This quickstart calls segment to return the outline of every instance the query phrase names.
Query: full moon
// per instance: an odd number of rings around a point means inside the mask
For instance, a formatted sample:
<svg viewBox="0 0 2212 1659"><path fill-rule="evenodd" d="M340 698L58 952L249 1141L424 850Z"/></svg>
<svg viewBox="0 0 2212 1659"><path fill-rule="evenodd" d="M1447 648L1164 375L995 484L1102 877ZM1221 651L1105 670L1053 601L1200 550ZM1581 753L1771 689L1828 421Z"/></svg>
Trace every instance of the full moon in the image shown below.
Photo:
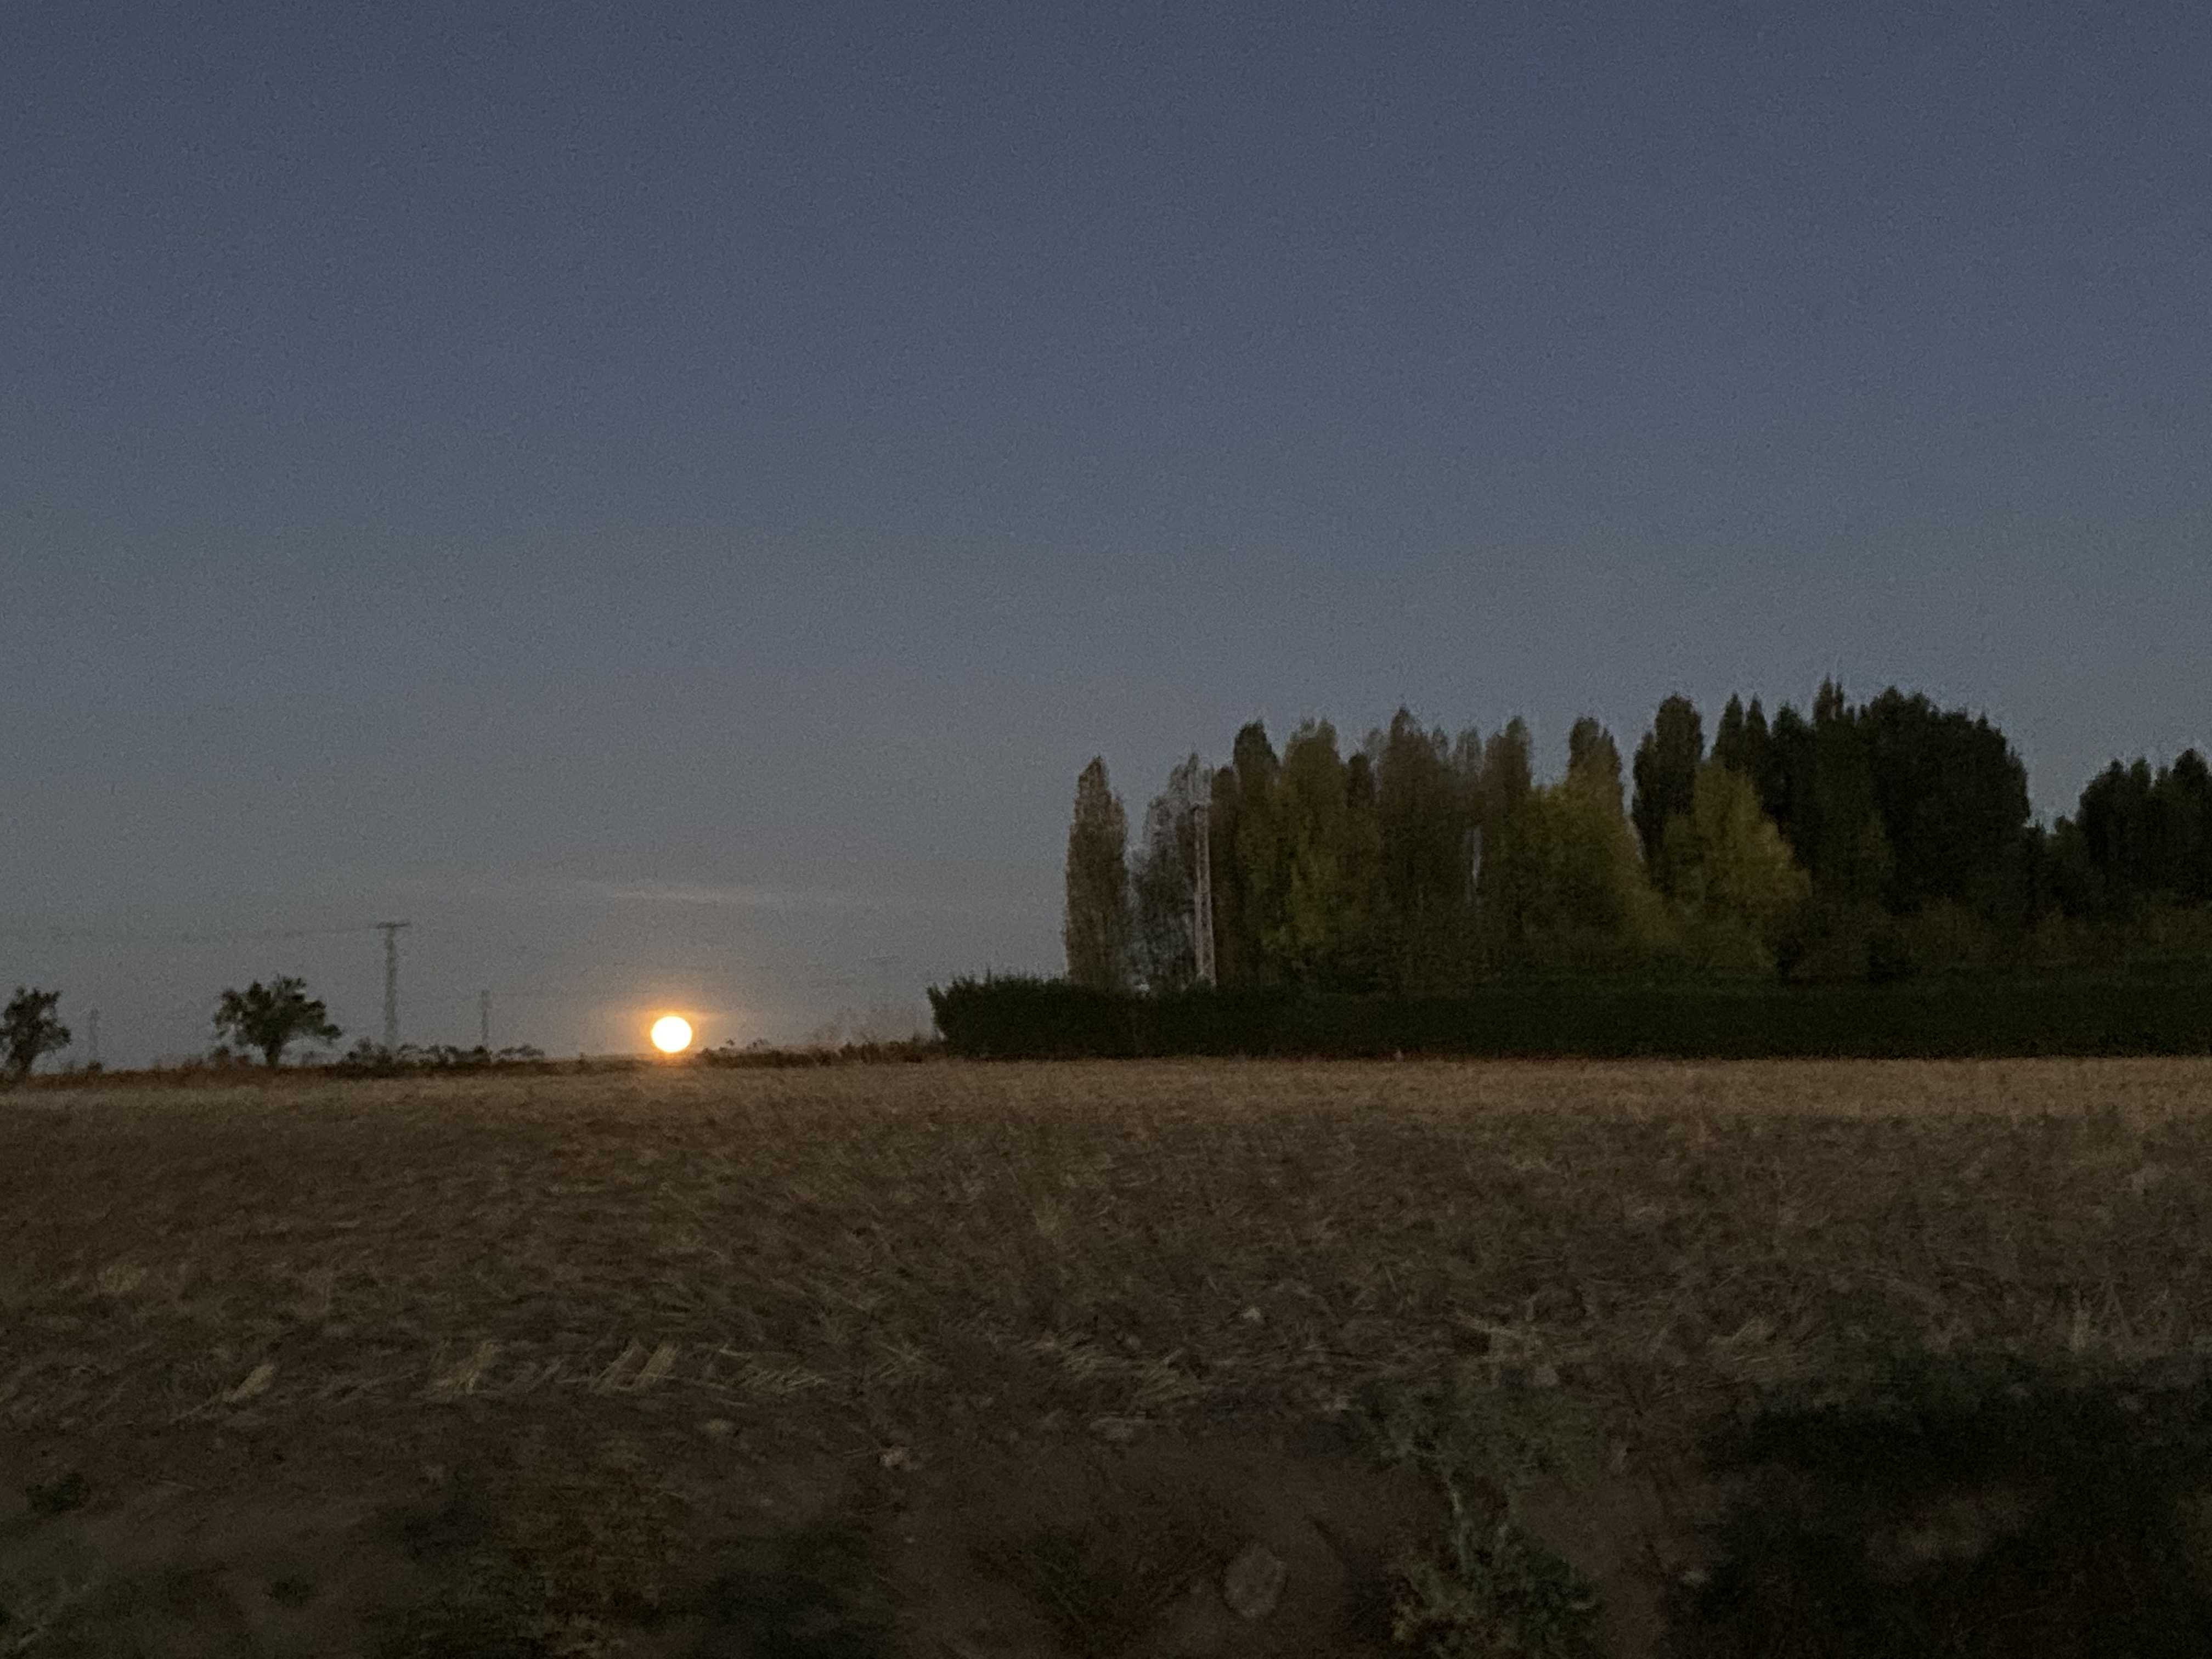
<svg viewBox="0 0 2212 1659"><path fill-rule="evenodd" d="M680 1052L688 1047L692 1040L693 1030L689 1022L678 1016L668 1015L659 1019L651 1026L650 1037L656 1048L664 1053L672 1054Z"/></svg>

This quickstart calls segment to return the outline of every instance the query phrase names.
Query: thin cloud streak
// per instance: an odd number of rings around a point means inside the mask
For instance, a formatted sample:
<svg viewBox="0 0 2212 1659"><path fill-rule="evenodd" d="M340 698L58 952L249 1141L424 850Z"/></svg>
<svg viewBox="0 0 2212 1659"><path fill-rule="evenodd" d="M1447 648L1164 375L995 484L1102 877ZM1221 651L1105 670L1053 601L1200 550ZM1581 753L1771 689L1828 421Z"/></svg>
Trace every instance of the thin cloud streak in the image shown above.
<svg viewBox="0 0 2212 1659"><path fill-rule="evenodd" d="M786 913L814 910L957 914L962 908L940 902L880 896L830 890L781 889L744 884L597 878L574 882L568 890L574 895L603 902L639 902L698 908L744 909Z"/></svg>

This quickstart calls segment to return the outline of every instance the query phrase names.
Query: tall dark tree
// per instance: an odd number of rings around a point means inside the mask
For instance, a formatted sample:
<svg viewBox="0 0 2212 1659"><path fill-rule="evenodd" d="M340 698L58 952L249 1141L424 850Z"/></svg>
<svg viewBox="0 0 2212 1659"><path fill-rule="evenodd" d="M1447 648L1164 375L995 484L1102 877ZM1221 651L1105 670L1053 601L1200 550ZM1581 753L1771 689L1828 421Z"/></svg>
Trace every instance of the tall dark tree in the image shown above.
<svg viewBox="0 0 2212 1659"><path fill-rule="evenodd" d="M2163 775L2160 787L2166 798L2166 836L2162 882L2181 902L2195 904L2212 903L2212 769L2199 750L2186 750Z"/></svg>
<svg viewBox="0 0 2212 1659"><path fill-rule="evenodd" d="M1472 799L1454 767L1450 740L1442 728L1425 732L1407 708L1400 708L1387 731L1370 741L1376 755L1376 811L1380 867L1377 886L1378 927L1389 982L1401 992L1435 989L1452 977L1456 965L1456 940L1465 929L1470 878L1469 834L1473 827Z"/></svg>
<svg viewBox="0 0 2212 1659"><path fill-rule="evenodd" d="M1133 885L1135 905L1134 942L1137 975L1148 989L1177 989L1190 983L1195 973L1194 912L1198 848L1195 809L1207 801L1208 782L1198 756L1194 752L1172 770L1163 792L1148 806Z"/></svg>
<svg viewBox="0 0 2212 1659"><path fill-rule="evenodd" d="M1308 720L1293 732L1284 748L1279 786L1286 879L1282 921L1268 942L1272 954L1293 981L1328 988L1366 988L1373 972L1370 891L1375 866L1372 771L1364 755L1345 759L1330 722Z"/></svg>
<svg viewBox="0 0 2212 1659"><path fill-rule="evenodd" d="M1127 988L1131 970L1131 912L1127 863L1127 824L1124 807L1111 788L1103 759L1095 757L1079 775L1067 846L1063 936L1069 978L1077 984L1108 991Z"/></svg>
<svg viewBox="0 0 2212 1659"><path fill-rule="evenodd" d="M1222 985L1241 984L1257 977L1258 969L1255 951L1249 933L1243 875L1237 856L1241 808L1239 775L1233 765L1217 768L1212 771L1207 845L1212 890L1217 980Z"/></svg>
<svg viewBox="0 0 2212 1659"><path fill-rule="evenodd" d="M1466 872L1460 913L1449 933L1445 974L1453 983L1470 982L1481 970L1482 954L1478 897L1483 849L1483 817L1486 797L1486 745L1478 728L1464 728L1452 742L1449 766L1465 823L1461 854Z"/></svg>
<svg viewBox="0 0 2212 1659"><path fill-rule="evenodd" d="M1579 717L1570 729L1568 775L1595 792L1609 794L1615 811L1620 810L1624 787L1621 760L1618 746L1608 731L1593 716Z"/></svg>
<svg viewBox="0 0 2212 1659"><path fill-rule="evenodd" d="M1697 771L1705 755L1701 716L1687 698L1674 694L1662 701L1651 727L1639 744L1633 760L1635 797L1631 814L1647 864L1656 864L1663 846L1666 824L1674 817L1692 811Z"/></svg>
<svg viewBox="0 0 2212 1659"><path fill-rule="evenodd" d="M1231 769L1234 777L1234 812L1227 839L1217 830L1218 857L1231 859L1233 902L1223 908L1235 932L1224 940L1218 919L1217 950L1227 944L1226 958L1235 963L1237 981L1266 984L1281 978L1283 969L1274 952L1286 915L1288 875L1279 783L1280 764L1262 723L1255 720L1239 729L1233 742Z"/></svg>
<svg viewBox="0 0 2212 1659"><path fill-rule="evenodd" d="M2001 732L1984 717L1971 719L1963 710L1942 711L1923 695L1907 696L1891 686L1855 714L1872 775L1874 800L1892 860L1885 898L1893 912L1909 913L1936 899L1969 902L1991 897L1993 882L2017 854L2024 840L2030 811L2026 768Z"/></svg>
<svg viewBox="0 0 2212 1659"><path fill-rule="evenodd" d="M1476 884L1476 933L1484 965L1493 971L1517 962L1525 951L1531 915L1538 898L1537 843L1532 745L1526 724L1517 716L1484 745L1480 812L1480 859Z"/></svg>
<svg viewBox="0 0 2212 1659"><path fill-rule="evenodd" d="M70 1030L55 1015L61 993L19 986L0 1014L0 1064L10 1078L20 1079L27 1075L45 1054L66 1048L72 1040Z"/></svg>
<svg viewBox="0 0 2212 1659"><path fill-rule="evenodd" d="M1747 709L1739 696L1731 696L1723 711L1712 746L1712 757L1751 781L1768 817L1777 817L1778 771L1774 745L1759 698L1753 697Z"/></svg>
<svg viewBox="0 0 2212 1659"><path fill-rule="evenodd" d="M1772 716L1765 753L1767 773L1759 781L1762 806L1780 829L1802 866L1810 868L1809 849L1816 828L1812 792L1814 726L1794 706L1785 702Z"/></svg>
<svg viewBox="0 0 2212 1659"><path fill-rule="evenodd" d="M2194 904L2212 902L2212 772L2199 752L2191 749L2172 763L2154 770L2147 758L2124 765L2116 760L2084 788L2070 829L2085 876L2075 905L2125 916L2148 902Z"/></svg>
<svg viewBox="0 0 2212 1659"><path fill-rule="evenodd" d="M1792 788L1793 815L1803 829L1797 852L1819 890L1835 903L1878 904L1885 895L1893 858L1883 828L1872 753L1867 735L1838 683L1826 681L1815 696L1803 789Z"/></svg>

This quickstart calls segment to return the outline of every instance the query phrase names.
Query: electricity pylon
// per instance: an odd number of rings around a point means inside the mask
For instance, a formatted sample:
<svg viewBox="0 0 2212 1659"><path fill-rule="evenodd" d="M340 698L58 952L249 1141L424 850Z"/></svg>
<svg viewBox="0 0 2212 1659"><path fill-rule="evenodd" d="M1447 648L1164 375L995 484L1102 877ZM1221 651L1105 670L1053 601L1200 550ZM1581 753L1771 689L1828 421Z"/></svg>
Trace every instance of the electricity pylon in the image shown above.
<svg viewBox="0 0 2212 1659"><path fill-rule="evenodd" d="M384 933L385 952L384 1009L384 1046L387 1052L396 1053L399 1044L398 1004L398 968L397 933L412 925L408 921L379 922L375 927Z"/></svg>

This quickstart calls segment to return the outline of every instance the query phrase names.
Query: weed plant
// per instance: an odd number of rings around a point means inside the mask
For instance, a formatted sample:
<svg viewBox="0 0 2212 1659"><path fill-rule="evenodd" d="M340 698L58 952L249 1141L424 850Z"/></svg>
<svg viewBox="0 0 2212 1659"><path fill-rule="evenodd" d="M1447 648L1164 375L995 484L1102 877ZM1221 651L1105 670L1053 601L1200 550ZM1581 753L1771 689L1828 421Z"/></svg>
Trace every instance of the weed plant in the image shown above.
<svg viewBox="0 0 2212 1659"><path fill-rule="evenodd" d="M1711 1455L1718 1473L1753 1476L1753 1496L1721 1529L1717 1568L1704 1585L1679 1597L1674 1626L1679 1652L1721 1659L1863 1659L1897 1654L1957 1656L1959 1659L2183 1659L2212 1651L2212 1557L2200 1524L2212 1487L2212 1387L2203 1377L2179 1386L2118 1368L2034 1366L2013 1355L1877 1355L1865 1376L1833 1376L1818 1391L1789 1390L1714 1439Z"/></svg>

